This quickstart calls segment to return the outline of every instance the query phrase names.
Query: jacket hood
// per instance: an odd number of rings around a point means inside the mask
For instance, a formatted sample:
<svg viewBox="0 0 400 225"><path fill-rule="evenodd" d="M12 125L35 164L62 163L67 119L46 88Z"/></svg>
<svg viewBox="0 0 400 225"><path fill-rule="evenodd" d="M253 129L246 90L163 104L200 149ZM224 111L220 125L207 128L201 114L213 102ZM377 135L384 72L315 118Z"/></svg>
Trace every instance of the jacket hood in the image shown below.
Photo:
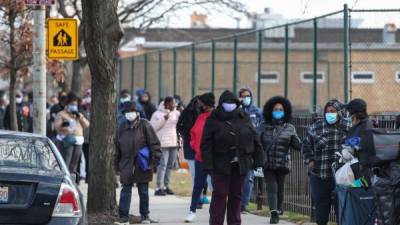
<svg viewBox="0 0 400 225"><path fill-rule="evenodd" d="M135 90L137 91L135 92L137 97L140 99L145 93L146 93L144 89L137 89L139 90Z"/></svg>
<svg viewBox="0 0 400 225"><path fill-rule="evenodd" d="M339 101L335 99L331 99L333 100L328 101L324 108L324 113L328 112L327 111L327 108L330 106L334 107L338 112L340 115L341 117L341 113L344 108L344 104Z"/></svg>
<svg viewBox="0 0 400 225"><path fill-rule="evenodd" d="M282 96L275 96L268 100L264 106L263 113L264 119L266 124L272 124L273 119L272 116L272 112L275 105L279 103L283 105L284 110L285 114L283 120L286 123L290 122L292 118L292 107L290 101L286 98Z"/></svg>
<svg viewBox="0 0 400 225"><path fill-rule="evenodd" d="M253 93L250 87L245 87L247 88L241 88L239 91L239 95L240 97L242 93L246 91L248 91L253 99Z"/></svg>
<svg viewBox="0 0 400 225"><path fill-rule="evenodd" d="M224 91L221 95L219 99L219 105L222 105L223 102L227 100L233 100L239 107L240 105L240 101L238 97L232 92L228 90L227 90L225 91Z"/></svg>

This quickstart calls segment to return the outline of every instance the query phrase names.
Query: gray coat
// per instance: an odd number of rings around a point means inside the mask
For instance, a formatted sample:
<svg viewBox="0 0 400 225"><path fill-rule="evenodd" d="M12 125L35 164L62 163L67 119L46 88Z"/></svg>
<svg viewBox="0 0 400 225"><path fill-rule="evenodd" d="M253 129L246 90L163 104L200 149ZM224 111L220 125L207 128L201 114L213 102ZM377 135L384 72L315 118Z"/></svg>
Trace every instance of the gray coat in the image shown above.
<svg viewBox="0 0 400 225"><path fill-rule="evenodd" d="M157 165L161 157L160 142L155 132L149 122L144 119L139 119L132 124L126 121L119 126L115 139L115 148L113 164L114 169L120 173L120 180L122 184L139 183L147 183L152 181L153 174L153 170L145 171L141 171L136 163L136 157L139 150L146 146L150 149L151 155L151 166L152 168Z"/></svg>

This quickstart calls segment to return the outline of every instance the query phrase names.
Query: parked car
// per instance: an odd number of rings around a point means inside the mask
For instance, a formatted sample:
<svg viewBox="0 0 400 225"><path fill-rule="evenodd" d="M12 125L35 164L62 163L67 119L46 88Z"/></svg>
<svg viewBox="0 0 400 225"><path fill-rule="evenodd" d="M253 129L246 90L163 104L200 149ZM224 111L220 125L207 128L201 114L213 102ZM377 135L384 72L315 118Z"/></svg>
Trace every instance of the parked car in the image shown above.
<svg viewBox="0 0 400 225"><path fill-rule="evenodd" d="M73 178L68 171L63 159L56 147L46 136L16 132L0 131L0 224L49 225L87 225L86 211L81 192L75 183Z"/></svg>

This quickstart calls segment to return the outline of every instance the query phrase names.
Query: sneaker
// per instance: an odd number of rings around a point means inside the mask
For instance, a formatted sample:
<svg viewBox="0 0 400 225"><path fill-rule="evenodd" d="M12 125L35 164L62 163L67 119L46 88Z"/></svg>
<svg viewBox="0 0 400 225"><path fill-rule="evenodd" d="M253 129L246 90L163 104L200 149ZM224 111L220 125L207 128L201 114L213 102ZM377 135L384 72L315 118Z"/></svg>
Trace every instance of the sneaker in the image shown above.
<svg viewBox="0 0 400 225"><path fill-rule="evenodd" d="M132 224L140 224L142 220L141 216L129 215L129 223Z"/></svg>
<svg viewBox="0 0 400 225"><path fill-rule="evenodd" d="M186 218L185 219L185 223L189 223L194 221L196 217L196 213L191 211L190 211Z"/></svg>
<svg viewBox="0 0 400 225"><path fill-rule="evenodd" d="M167 195L175 195L175 194L172 190L167 187L164 191Z"/></svg>
<svg viewBox="0 0 400 225"><path fill-rule="evenodd" d="M166 192L165 194L164 190L160 189L155 191L155 196L166 196Z"/></svg>
<svg viewBox="0 0 400 225"><path fill-rule="evenodd" d="M129 219L128 217L122 217L118 219L120 220L114 223L114 224L119 225L129 225L130 224Z"/></svg>
<svg viewBox="0 0 400 225"><path fill-rule="evenodd" d="M142 216L141 223L142 224L150 224L151 222L150 218L148 217L150 216Z"/></svg>
<svg viewBox="0 0 400 225"><path fill-rule="evenodd" d="M275 210L271 211L270 225L271 224L279 224L279 218L278 211L276 210Z"/></svg>
<svg viewBox="0 0 400 225"><path fill-rule="evenodd" d="M203 204L210 204L210 202L207 196L204 196L201 201L202 201Z"/></svg>

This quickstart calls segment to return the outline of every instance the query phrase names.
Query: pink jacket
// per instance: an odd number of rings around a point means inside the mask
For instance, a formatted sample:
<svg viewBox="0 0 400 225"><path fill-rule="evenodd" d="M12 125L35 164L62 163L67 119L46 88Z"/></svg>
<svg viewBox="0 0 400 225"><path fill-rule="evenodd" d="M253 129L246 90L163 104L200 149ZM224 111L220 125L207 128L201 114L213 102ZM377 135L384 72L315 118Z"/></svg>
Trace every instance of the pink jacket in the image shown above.
<svg viewBox="0 0 400 225"><path fill-rule="evenodd" d="M180 112L176 110L176 109L170 112L169 111L164 108L164 102L161 102L157 111L153 114L151 119L150 122L158 137L160 141L162 149L163 148L179 147L178 146L178 138L176 128L177 123L180 116ZM169 119L165 120L164 116L168 114L168 111L169 113Z"/></svg>
<svg viewBox="0 0 400 225"><path fill-rule="evenodd" d="M203 133L205 122L206 124L207 119L211 114L213 112L207 112L199 115L194 125L191 129L191 137L190 144L192 148L195 152L195 160L199 162L202 162L200 145L201 145L201 141Z"/></svg>

